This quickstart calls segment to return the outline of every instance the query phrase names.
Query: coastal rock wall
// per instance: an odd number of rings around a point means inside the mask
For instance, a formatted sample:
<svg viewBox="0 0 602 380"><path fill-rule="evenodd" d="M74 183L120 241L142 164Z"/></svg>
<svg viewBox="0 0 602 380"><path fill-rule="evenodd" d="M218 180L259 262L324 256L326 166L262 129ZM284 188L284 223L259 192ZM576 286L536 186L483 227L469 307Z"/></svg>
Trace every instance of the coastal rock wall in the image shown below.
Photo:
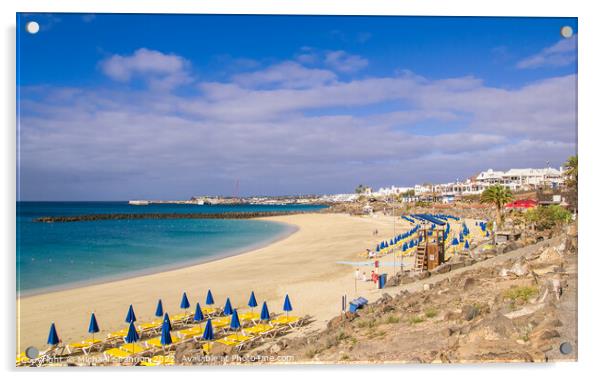
<svg viewBox="0 0 602 380"><path fill-rule="evenodd" d="M40 217L33 220L36 222L43 222L47 223L60 222L75 222L88 221L111 220L155 219L246 219L268 217L307 213L307 211L289 211L285 212L238 212L216 213L133 213L129 214L125 213L115 214L98 214L67 216L54 216Z"/></svg>

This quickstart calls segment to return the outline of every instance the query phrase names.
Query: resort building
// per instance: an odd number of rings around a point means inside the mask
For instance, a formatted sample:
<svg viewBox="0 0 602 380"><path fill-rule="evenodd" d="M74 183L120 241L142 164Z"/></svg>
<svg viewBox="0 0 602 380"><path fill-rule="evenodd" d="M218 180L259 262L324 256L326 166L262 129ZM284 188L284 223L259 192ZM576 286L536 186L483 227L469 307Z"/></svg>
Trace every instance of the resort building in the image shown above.
<svg viewBox="0 0 602 380"><path fill-rule="evenodd" d="M529 168L519 169L511 169L507 171L497 171L490 169L463 181L458 180L454 182L438 184L417 184L413 187L399 187L393 186L379 189L377 192L373 192L372 196L376 198L383 198L395 195L403 194L410 190L414 190L414 196L403 196L402 202L413 202L418 200L431 201L439 201L445 203L453 202L457 197L473 195L479 195L488 187L498 184L502 185L513 191L527 190L533 190L545 187L557 188L561 186L564 180L563 168L557 169L549 167L538 169Z"/></svg>
<svg viewBox="0 0 602 380"><path fill-rule="evenodd" d="M543 187L547 187L558 188L563 182L563 168L557 169L549 167L548 168L536 169L531 168L521 169L511 169L505 172L489 170L481 173L475 178L477 183L486 187L495 184L501 184L513 190L528 190Z"/></svg>
<svg viewBox="0 0 602 380"><path fill-rule="evenodd" d="M397 196L415 188L411 187L401 187L391 186L386 188L381 188L377 191L372 193L373 196L380 197L393 196Z"/></svg>

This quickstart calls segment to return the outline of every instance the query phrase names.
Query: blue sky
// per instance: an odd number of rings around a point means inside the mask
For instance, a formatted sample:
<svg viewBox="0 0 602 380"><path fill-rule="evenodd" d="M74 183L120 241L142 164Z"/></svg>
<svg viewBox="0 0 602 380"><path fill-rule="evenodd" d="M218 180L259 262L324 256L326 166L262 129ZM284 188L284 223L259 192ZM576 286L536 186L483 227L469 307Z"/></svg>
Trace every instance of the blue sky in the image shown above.
<svg viewBox="0 0 602 380"><path fill-rule="evenodd" d="M375 187L430 182L445 182L467 177L487 168L542 167L548 161L555 167L576 151L576 38L562 39L559 28L568 24L577 32L576 18L444 18L422 17L263 16L22 14L18 16L19 163L19 198L25 200L119 200L135 198L183 198L203 194L231 195L238 179L241 195L351 192L359 182ZM23 31L26 21L39 21L40 32L32 36Z"/></svg>

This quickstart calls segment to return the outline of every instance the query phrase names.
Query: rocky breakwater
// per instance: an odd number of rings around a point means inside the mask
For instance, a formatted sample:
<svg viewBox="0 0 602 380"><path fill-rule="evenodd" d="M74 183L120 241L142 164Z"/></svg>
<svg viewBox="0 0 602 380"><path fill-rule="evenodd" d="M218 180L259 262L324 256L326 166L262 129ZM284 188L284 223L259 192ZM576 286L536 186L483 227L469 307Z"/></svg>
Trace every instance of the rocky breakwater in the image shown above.
<svg viewBox="0 0 602 380"><path fill-rule="evenodd" d="M68 216L47 216L34 219L35 222L53 223L56 222L74 222L91 221L114 220L154 219L247 219L269 217L308 213L305 211L288 211L286 212L238 212L216 213L127 213L105 214L95 214Z"/></svg>

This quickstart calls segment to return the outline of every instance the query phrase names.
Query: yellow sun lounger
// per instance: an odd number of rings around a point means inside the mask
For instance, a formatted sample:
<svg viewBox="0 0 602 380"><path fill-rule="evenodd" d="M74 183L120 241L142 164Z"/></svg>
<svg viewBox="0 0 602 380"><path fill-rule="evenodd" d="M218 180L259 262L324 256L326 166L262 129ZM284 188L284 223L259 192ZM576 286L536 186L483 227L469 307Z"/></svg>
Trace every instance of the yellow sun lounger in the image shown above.
<svg viewBox="0 0 602 380"><path fill-rule="evenodd" d="M88 355L94 348L98 348L100 350L103 345L104 341L100 339L86 339L80 342L70 343L66 345L66 350L68 354L72 354L79 351L83 351L85 355Z"/></svg>
<svg viewBox="0 0 602 380"><path fill-rule="evenodd" d="M270 324L278 326L287 325L291 327L295 327L299 325L301 318L297 316L290 316L282 315L277 317L270 321Z"/></svg>
<svg viewBox="0 0 602 380"><path fill-rule="evenodd" d="M223 317L217 318L212 320L212 327L215 328L221 328L226 327L230 325L230 318L229 316L227 317Z"/></svg>
<svg viewBox="0 0 602 380"><path fill-rule="evenodd" d="M252 336L248 336L241 334L231 334L215 341L229 346L238 348L239 350L243 348L247 345L254 341L258 337Z"/></svg>
<svg viewBox="0 0 602 380"><path fill-rule="evenodd" d="M26 356L25 352L21 352L16 358L16 366L21 366L25 365L30 364L31 359Z"/></svg>
<svg viewBox="0 0 602 380"><path fill-rule="evenodd" d="M184 313L174 315L171 319L172 324L173 323L184 322L192 318L193 316L192 314Z"/></svg>
<svg viewBox="0 0 602 380"><path fill-rule="evenodd" d="M127 343L119 347L120 350L127 352L131 354L137 354L149 351L149 347L145 347L138 343Z"/></svg>
<svg viewBox="0 0 602 380"><path fill-rule="evenodd" d="M124 338L128 333L128 328L125 328L114 332L112 332L107 335L109 339L110 338L117 338L115 337Z"/></svg>
<svg viewBox="0 0 602 380"><path fill-rule="evenodd" d="M161 343L161 339L160 337L157 337L141 342L145 344L150 348L163 348L163 346ZM172 345L181 341L181 339L175 336L172 336Z"/></svg>
<svg viewBox="0 0 602 380"><path fill-rule="evenodd" d="M123 359L131 358L134 354L125 351L118 348L112 348L108 350L103 352L103 354L106 360L109 360L110 358Z"/></svg>
<svg viewBox="0 0 602 380"><path fill-rule="evenodd" d="M170 366L175 364L175 359L173 355L156 355L151 358L147 361L148 360L141 361L140 364L142 366L155 366L168 365Z"/></svg>
<svg viewBox="0 0 602 380"><path fill-rule="evenodd" d="M208 307L209 306L205 307L201 307L203 314L208 315L212 315L216 313L217 311L217 309L213 307Z"/></svg>
<svg viewBox="0 0 602 380"><path fill-rule="evenodd" d="M176 331L175 334L184 340L193 339L197 337L202 335L204 331L204 327L200 326L195 326L190 328L182 330ZM173 335L172 338L173 340Z"/></svg>
<svg viewBox="0 0 602 380"><path fill-rule="evenodd" d="M243 334L248 335L268 336L272 337L276 335L281 329L280 327L272 326L268 324L257 324L257 325L250 327L242 329Z"/></svg>
<svg viewBox="0 0 602 380"><path fill-rule="evenodd" d="M254 322L259 321L260 317L260 315L259 313L251 312L247 312L239 315L239 318L241 322L245 321L249 321Z"/></svg>
<svg viewBox="0 0 602 380"><path fill-rule="evenodd" d="M155 320L151 322L141 323L138 326L139 330L143 330L156 329L162 327L163 321L161 320Z"/></svg>

